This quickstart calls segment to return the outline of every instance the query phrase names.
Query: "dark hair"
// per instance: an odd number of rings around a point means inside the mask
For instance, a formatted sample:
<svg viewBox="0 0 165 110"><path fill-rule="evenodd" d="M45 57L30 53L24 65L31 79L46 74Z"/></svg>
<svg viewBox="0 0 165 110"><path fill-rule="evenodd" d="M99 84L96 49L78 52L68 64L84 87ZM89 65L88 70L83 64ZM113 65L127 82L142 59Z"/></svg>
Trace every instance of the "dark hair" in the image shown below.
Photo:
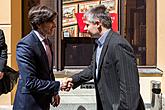
<svg viewBox="0 0 165 110"><path fill-rule="evenodd" d="M106 7L103 5L99 5L95 7L94 7L89 10L84 14L84 18L88 21L92 23L96 23L96 20L99 20L105 28L110 29L112 26L111 18L108 12Z"/></svg>
<svg viewBox="0 0 165 110"><path fill-rule="evenodd" d="M38 5L33 7L32 7L29 12L28 14L28 18L31 25L33 29L36 29L34 30L38 29L37 25L47 22L54 20L57 14L56 12L49 8L45 6Z"/></svg>

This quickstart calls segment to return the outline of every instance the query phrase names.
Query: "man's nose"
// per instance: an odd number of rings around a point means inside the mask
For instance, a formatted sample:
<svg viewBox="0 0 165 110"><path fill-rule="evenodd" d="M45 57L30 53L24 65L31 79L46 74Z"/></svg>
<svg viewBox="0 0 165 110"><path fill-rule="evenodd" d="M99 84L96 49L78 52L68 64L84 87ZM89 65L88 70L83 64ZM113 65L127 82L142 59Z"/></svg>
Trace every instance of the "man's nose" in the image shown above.
<svg viewBox="0 0 165 110"><path fill-rule="evenodd" d="M84 30L86 31L87 30L87 26L85 24Z"/></svg>
<svg viewBox="0 0 165 110"><path fill-rule="evenodd" d="M55 24L54 22L52 27L56 28L54 27L56 27L56 22Z"/></svg>

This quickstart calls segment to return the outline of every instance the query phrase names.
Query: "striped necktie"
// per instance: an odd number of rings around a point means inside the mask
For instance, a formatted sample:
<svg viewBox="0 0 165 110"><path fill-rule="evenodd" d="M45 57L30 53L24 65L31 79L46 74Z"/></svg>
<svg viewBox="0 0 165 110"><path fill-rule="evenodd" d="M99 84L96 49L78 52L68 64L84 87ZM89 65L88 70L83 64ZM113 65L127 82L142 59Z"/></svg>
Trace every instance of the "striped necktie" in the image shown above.
<svg viewBox="0 0 165 110"><path fill-rule="evenodd" d="M49 68L51 68L52 62L52 56L50 48L48 39L44 39L43 41L44 41L46 49L46 52L49 64Z"/></svg>

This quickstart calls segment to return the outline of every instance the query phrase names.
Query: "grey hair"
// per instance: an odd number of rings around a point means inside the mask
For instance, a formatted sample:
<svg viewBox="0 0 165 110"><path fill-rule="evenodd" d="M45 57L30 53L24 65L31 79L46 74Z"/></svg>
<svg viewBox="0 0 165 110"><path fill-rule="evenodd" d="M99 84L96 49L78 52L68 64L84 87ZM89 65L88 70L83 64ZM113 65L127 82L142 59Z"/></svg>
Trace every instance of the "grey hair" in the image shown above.
<svg viewBox="0 0 165 110"><path fill-rule="evenodd" d="M89 10L84 14L84 18L88 21L92 23L97 23L97 20L99 20L105 28L110 29L112 26L111 18L108 12L106 7L103 5L99 5L95 7L94 7Z"/></svg>

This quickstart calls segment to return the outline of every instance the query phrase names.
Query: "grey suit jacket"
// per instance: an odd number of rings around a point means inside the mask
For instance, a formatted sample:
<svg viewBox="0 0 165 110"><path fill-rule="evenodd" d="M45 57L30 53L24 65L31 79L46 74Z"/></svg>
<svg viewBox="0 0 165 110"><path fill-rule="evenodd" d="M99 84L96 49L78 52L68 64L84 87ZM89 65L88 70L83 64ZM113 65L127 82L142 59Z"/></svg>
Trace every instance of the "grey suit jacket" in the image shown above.
<svg viewBox="0 0 165 110"><path fill-rule="evenodd" d="M13 110L49 110L51 99L52 96L57 93L59 89L60 83L59 81L55 81L53 73L53 65L51 69L49 67L48 59L45 51L43 46L41 42L33 31L32 32L22 39L17 45L16 56L17 62L19 69L20 78L18 84L17 90L14 103Z"/></svg>
<svg viewBox="0 0 165 110"><path fill-rule="evenodd" d="M94 78L96 92L97 106L97 110L144 110L144 104L142 99L140 95L140 91L139 80L138 71L135 57L133 53L133 50L129 43L124 39L117 33L110 31L107 37L102 50L99 63L98 72L98 78L96 81L95 71L96 63L95 58L96 60L96 52L94 52L92 60L90 65L85 69L81 72L72 76L74 85L73 88L77 87L84 82L88 81Z"/></svg>

